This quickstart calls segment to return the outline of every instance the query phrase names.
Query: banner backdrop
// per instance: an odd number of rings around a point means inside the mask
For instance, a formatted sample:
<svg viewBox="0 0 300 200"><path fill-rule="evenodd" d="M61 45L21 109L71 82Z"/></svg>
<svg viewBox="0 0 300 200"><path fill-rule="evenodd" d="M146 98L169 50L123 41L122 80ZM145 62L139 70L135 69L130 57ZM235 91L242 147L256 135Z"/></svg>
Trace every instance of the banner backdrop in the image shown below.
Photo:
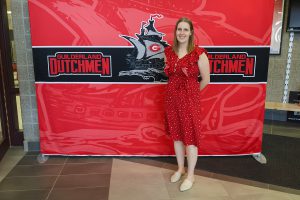
<svg viewBox="0 0 300 200"><path fill-rule="evenodd" d="M174 155L172 140L165 134L164 117L164 96L167 79L164 73L163 51L165 47L172 44L174 27L177 20L183 16L190 18L194 24L196 43L209 51L211 83L202 93L202 132L200 155L230 155L251 154L261 152L265 97L274 0L225 1L209 0L198 0L188 3L181 1L105 0L101 1L85 0L29 0L29 7L39 120L41 153L48 154L89 155Z"/></svg>

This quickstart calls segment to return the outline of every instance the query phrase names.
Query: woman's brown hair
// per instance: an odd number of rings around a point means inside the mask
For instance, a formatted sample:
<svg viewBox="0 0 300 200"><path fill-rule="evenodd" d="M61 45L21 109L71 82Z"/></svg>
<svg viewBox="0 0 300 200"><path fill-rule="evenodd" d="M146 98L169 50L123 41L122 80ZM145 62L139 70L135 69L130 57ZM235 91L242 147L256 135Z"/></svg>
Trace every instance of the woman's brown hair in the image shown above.
<svg viewBox="0 0 300 200"><path fill-rule="evenodd" d="M192 22L190 19L183 17L179 19L176 23L176 24L174 32L174 38L173 45L172 47L175 52L178 52L178 41L176 35L177 28L179 23L184 22L188 23L190 27L191 34L189 38L187 49L187 53L189 53L193 50L195 45L194 42L194 30Z"/></svg>

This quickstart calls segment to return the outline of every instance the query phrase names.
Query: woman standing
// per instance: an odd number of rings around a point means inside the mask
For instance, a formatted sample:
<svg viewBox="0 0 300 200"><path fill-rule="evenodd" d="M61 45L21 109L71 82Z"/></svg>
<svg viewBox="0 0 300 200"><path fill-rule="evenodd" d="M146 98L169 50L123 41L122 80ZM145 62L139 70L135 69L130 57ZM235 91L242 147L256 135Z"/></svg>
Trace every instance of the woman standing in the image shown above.
<svg viewBox="0 0 300 200"><path fill-rule="evenodd" d="M178 169L171 177L171 182L178 182L185 172L184 163L185 153L186 151L188 164L187 176L180 187L180 191L184 191L190 189L194 182L194 170L197 162L199 142L201 133L200 130L201 126L200 97L200 91L210 82L209 63L206 50L194 45L194 31L192 22L186 18L182 18L177 21L174 33L174 39L173 46L165 48L165 60L166 64L165 71L166 75L169 76L169 80L166 91L166 116L167 132L173 140L178 165ZM201 80L199 86L198 77L200 74Z"/></svg>

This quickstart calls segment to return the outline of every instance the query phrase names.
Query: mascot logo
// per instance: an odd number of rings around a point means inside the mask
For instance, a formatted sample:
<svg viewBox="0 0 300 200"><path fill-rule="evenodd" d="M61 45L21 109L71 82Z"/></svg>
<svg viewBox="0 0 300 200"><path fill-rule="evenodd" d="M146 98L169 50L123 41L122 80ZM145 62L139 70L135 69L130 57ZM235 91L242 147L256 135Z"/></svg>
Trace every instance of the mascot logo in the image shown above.
<svg viewBox="0 0 300 200"><path fill-rule="evenodd" d="M149 22L142 22L141 25L140 33L133 37L125 35L119 35L123 38L130 42L134 46L134 50L129 54L127 56L126 60L130 67L128 71L120 71L118 76L137 76L142 77L143 80L163 81L163 82L168 80L164 73L164 48L169 45L162 39L165 34L157 31L154 25L155 21L155 18L161 19L163 16L159 14L155 14L150 16Z"/></svg>

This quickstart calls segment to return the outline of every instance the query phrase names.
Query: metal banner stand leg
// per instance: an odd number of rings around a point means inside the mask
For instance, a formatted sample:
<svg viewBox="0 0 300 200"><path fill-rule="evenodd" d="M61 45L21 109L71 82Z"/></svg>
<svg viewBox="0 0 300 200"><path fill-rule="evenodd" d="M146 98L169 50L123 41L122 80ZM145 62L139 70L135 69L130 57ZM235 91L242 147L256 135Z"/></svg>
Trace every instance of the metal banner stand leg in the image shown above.
<svg viewBox="0 0 300 200"><path fill-rule="evenodd" d="M43 154L39 154L37 157L37 159L38 163L42 164L46 162L48 160L49 156Z"/></svg>
<svg viewBox="0 0 300 200"><path fill-rule="evenodd" d="M261 153L257 154L254 154L252 155L255 160L262 164L266 164L267 162L267 160L265 156Z"/></svg>

